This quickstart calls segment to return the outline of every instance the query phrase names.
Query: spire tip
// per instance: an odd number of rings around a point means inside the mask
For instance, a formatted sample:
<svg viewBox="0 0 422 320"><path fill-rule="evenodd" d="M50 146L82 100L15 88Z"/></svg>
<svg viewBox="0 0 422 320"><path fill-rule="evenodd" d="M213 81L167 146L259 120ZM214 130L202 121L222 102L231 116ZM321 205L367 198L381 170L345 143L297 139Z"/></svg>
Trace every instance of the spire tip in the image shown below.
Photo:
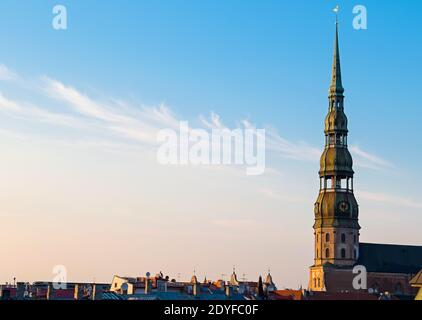
<svg viewBox="0 0 422 320"><path fill-rule="evenodd" d="M340 9L339 5L335 5L337 6L333 9L333 11L336 15L336 25L338 25L338 17Z"/></svg>

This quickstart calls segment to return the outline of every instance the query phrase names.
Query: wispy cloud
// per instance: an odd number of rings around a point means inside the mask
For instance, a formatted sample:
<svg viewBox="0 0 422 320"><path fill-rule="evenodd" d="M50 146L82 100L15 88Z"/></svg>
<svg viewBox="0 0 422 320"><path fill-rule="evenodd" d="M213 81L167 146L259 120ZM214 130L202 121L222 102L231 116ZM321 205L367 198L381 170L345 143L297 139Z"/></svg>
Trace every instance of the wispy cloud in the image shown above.
<svg viewBox="0 0 422 320"><path fill-rule="evenodd" d="M158 130L166 128L178 128L179 121L171 112L169 108L163 104L157 107L131 106L120 101L116 103L116 100L102 101L96 100L70 86L65 85L59 81L45 77L44 76L45 90L50 97L63 102L70 106L73 111L83 116L100 122L106 128L120 136L140 142L150 144L155 144Z"/></svg>
<svg viewBox="0 0 422 320"><path fill-rule="evenodd" d="M199 116L200 121L205 128L210 129L226 129L227 127L222 124L224 123L222 123L219 115L211 111L210 118L208 119L202 115Z"/></svg>
<svg viewBox="0 0 422 320"><path fill-rule="evenodd" d="M284 192L270 188L262 188L258 190L258 194L259 193L265 196L274 200L279 200L284 202L297 203L312 203L313 199L310 199L304 196L291 194L291 193Z"/></svg>
<svg viewBox="0 0 422 320"><path fill-rule="evenodd" d="M309 145L303 142L296 142L290 141L282 137L278 133L275 129L269 128L267 131L267 146L269 150L277 153L281 156L287 158L295 160L310 161L317 161L321 154L321 149L316 148Z"/></svg>
<svg viewBox="0 0 422 320"><path fill-rule="evenodd" d="M392 205L400 207L405 207L418 209L422 209L422 202L414 201L414 200L398 196L380 193L376 193L361 191L357 191L357 195L360 199L364 199L372 202L376 202L381 203L387 205Z"/></svg>
<svg viewBox="0 0 422 320"><path fill-rule="evenodd" d="M158 130L171 128L177 131L181 120L164 104L153 106L135 105L113 97L91 96L78 90L74 86L67 85L58 80L43 76L42 83L43 93L53 101L49 102L56 108L47 108L20 101L15 101L7 98L0 92L0 111L7 112L16 116L22 117L55 125L73 126L79 128L93 124L109 135L148 145L156 145ZM280 135L277 130L271 127L266 127L266 147L268 151L283 158L301 161L317 162L321 154L321 148L310 145L305 142L288 140ZM373 155L357 146L352 146L350 149L353 154L357 166L377 170L381 170L395 168L392 164L378 156ZM204 130L221 129L228 129L218 114L211 112L208 118L199 114L199 124ZM19 76L11 71L4 65L0 65L0 79L13 79ZM255 128L255 124L248 120L243 119L232 129L241 128ZM63 103L68 109L64 108L57 101Z"/></svg>
<svg viewBox="0 0 422 320"><path fill-rule="evenodd" d="M0 110L17 117L25 119L34 120L51 124L63 126L80 127L81 123L78 119L64 114L54 113L37 106L32 105L25 102L21 102L13 100L6 98L0 91Z"/></svg>
<svg viewBox="0 0 422 320"><path fill-rule="evenodd" d="M17 74L6 67L5 65L1 64L0 65L0 81L12 81L17 79L18 78Z"/></svg>
<svg viewBox="0 0 422 320"><path fill-rule="evenodd" d="M360 147L356 146L351 146L349 149L353 155L354 157L354 161L357 166L371 169L376 170L380 170L394 169L395 167L392 163L377 156L373 154L371 154L361 149Z"/></svg>
<svg viewBox="0 0 422 320"><path fill-rule="evenodd" d="M47 77L43 77L46 84L45 89L48 95L64 102L71 106L75 111L84 116L113 123L125 123L129 124L135 122L132 118L120 115L115 111L104 103L99 103L93 100L86 95L82 94L71 86L67 86L58 81Z"/></svg>

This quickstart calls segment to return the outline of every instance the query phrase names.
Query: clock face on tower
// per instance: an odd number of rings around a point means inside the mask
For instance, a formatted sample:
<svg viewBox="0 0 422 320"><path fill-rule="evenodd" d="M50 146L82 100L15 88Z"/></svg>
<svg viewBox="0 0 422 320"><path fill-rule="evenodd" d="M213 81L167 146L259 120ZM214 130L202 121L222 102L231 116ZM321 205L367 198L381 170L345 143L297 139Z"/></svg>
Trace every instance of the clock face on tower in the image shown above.
<svg viewBox="0 0 422 320"><path fill-rule="evenodd" d="M344 201L343 201L339 203L338 208L342 213L346 213L348 212L350 208L350 204L348 202Z"/></svg>

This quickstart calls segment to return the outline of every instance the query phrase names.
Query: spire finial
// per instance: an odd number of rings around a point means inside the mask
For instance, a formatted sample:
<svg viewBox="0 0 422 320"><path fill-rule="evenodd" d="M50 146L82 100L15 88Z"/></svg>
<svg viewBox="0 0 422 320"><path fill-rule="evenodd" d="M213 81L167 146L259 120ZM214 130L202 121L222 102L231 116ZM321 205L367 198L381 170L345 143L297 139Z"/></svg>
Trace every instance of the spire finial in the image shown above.
<svg viewBox="0 0 422 320"><path fill-rule="evenodd" d="M336 16L336 24L338 24L338 17L340 9L339 5L335 5L337 6L332 10L335 12Z"/></svg>
<svg viewBox="0 0 422 320"><path fill-rule="evenodd" d="M333 95L341 95L344 93L344 89L342 85L341 67L340 62L339 38L339 26L338 17L339 11L340 9L338 5L332 10L336 13L336 29L334 49L334 58L332 70L332 77L330 89L330 94Z"/></svg>

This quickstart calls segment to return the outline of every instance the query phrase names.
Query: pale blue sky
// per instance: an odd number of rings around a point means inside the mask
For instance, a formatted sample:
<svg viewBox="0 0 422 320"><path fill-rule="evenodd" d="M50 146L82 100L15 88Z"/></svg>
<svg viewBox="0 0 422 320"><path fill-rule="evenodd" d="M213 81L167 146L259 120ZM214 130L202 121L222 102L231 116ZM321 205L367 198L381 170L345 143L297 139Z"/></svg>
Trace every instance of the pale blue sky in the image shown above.
<svg viewBox="0 0 422 320"><path fill-rule="evenodd" d="M6 281L15 276L32 280L50 277L52 265L65 264L72 279L87 280L90 276L107 282L115 272L127 274L164 271L188 277L195 267L201 275L213 277L230 272L233 263L253 279L270 267L281 286L307 285L307 267L312 264L312 210L318 187L318 155L323 145L323 121L326 114L334 32L334 18L331 8L340 3L340 34L343 80L346 91L346 110L350 124L350 144L355 160L357 194L361 209L362 239L366 241L422 244L419 228L422 218L419 126L422 116L420 98L422 7L420 1L254 1L185 1L60 1L68 10L68 31L56 31L51 27L52 9L57 1L31 1L3 0L0 5L0 80L0 138L2 145L0 212L7 232L0 235L1 243L17 243L7 248L0 246L0 255L16 255L0 267L0 281ZM164 168L156 165L153 146L138 137L134 130L153 134L154 130L183 119L201 127L200 116L209 117L213 111L231 129L245 119L257 125L276 131L275 147L267 156L267 174L254 179L227 168ZM354 31L352 7L362 3L368 8L368 31ZM116 114L137 118L137 122L129 135L121 122L105 117L97 109L105 106ZM19 259L34 259L42 254L46 259L40 259L31 271L25 269ZM155 246L160 248L163 256L156 257ZM98 249L104 243L111 251ZM220 259L210 262L209 254Z"/></svg>

